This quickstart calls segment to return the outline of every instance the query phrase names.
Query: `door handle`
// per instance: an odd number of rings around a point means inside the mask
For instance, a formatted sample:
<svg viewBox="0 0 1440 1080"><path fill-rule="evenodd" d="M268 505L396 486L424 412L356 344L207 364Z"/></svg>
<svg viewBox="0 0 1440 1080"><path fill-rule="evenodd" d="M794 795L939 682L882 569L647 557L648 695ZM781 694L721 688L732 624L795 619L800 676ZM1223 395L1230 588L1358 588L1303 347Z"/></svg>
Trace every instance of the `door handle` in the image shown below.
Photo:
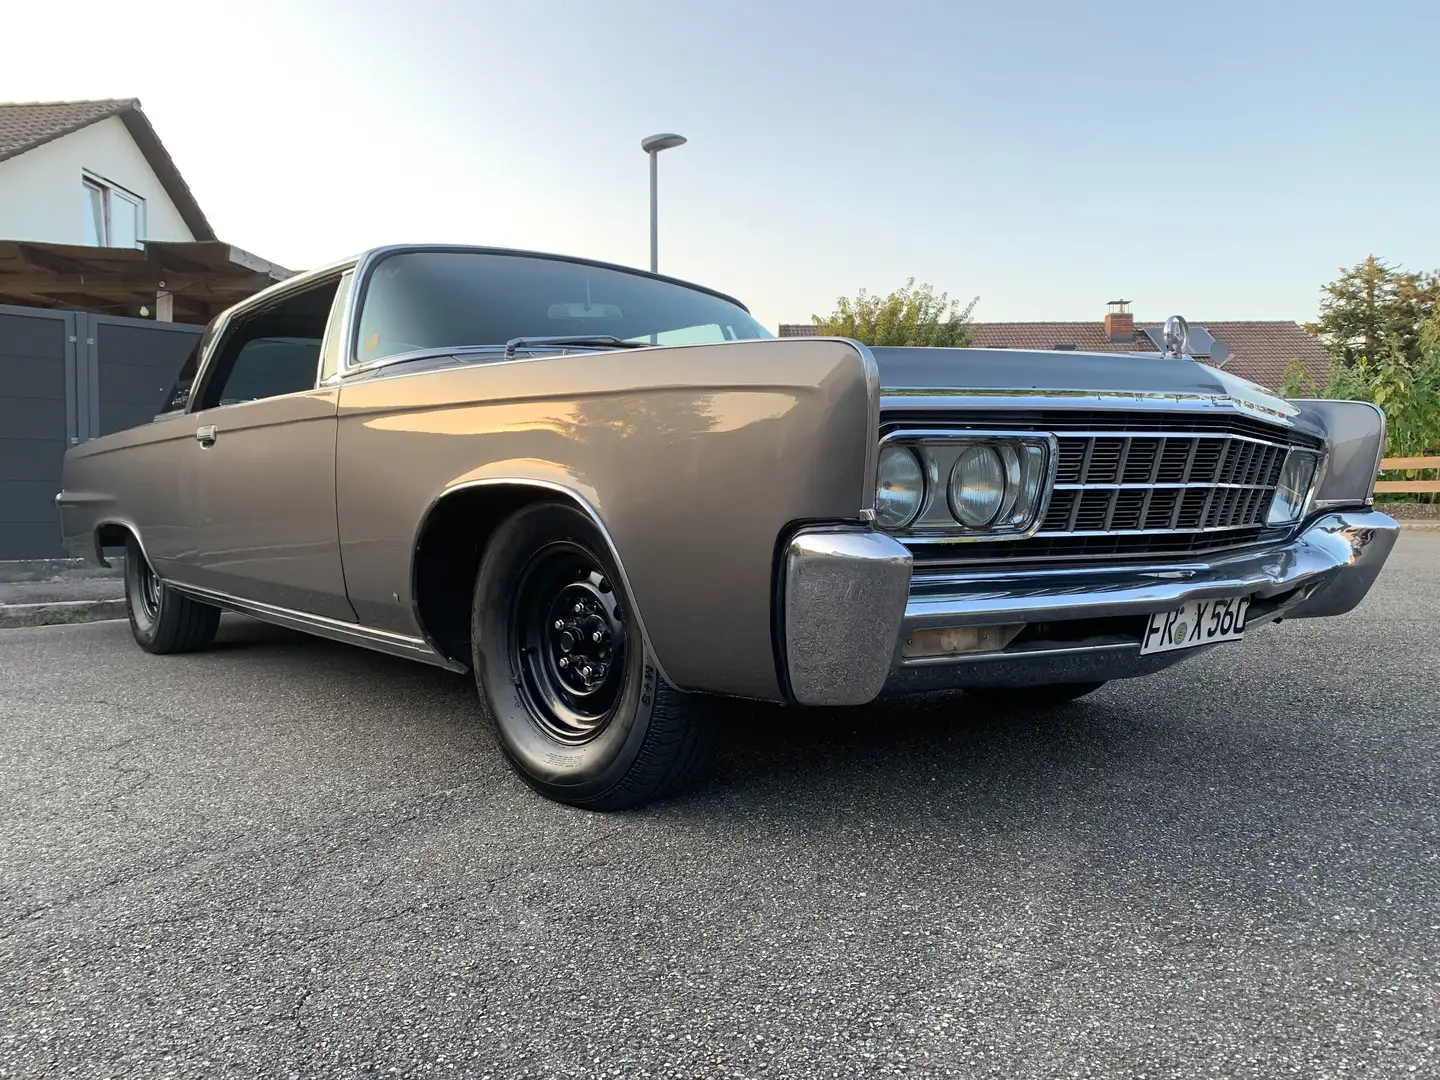
<svg viewBox="0 0 1440 1080"><path fill-rule="evenodd" d="M202 446L207 447L215 445L217 437L217 428L213 425L207 425L198 428L196 432L196 439Z"/></svg>

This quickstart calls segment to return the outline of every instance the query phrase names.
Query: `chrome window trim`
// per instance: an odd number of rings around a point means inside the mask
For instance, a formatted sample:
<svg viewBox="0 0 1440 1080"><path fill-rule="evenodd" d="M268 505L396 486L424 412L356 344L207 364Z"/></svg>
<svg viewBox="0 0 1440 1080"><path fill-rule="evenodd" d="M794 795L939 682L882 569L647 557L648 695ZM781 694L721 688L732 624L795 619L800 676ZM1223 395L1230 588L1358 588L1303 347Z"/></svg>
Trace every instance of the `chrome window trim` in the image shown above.
<svg viewBox="0 0 1440 1080"><path fill-rule="evenodd" d="M210 374L216 354L236 320L278 301L282 301L289 294L302 291L333 275L337 280L354 267L356 261L353 257L298 274L272 285L226 309L215 319L214 332L199 360L184 413L189 414L204 411L195 407L201 395L195 391L203 388ZM312 392L321 385L318 379L321 358L317 357L316 378L307 392ZM345 320L348 325L350 316L348 311ZM168 417L173 413L160 414Z"/></svg>
<svg viewBox="0 0 1440 1080"><path fill-rule="evenodd" d="M1023 531L966 531L959 535L956 530L966 530L962 524L916 527L912 524L902 529L880 531L904 544L914 543L939 544L1012 541L1027 539L1035 535L1043 522L1054 489L1058 462L1058 440L1053 432L966 427L962 430L950 428L900 428L886 434L875 443L875 460L890 443L907 444L937 442L949 445L957 443L989 443L1008 439L1046 445L1047 461L1042 491L1030 527ZM920 455L925 468L926 492L915 520L920 520L932 507L937 496L948 499L948 478L943 485L938 475L938 465L930 455ZM872 479L872 503L874 484Z"/></svg>
<svg viewBox="0 0 1440 1080"><path fill-rule="evenodd" d="M339 351L347 337L350 301L354 290L354 272L352 268L341 273L337 280L336 301L332 301L331 314L327 316L325 329L322 335L318 357L315 387L325 387L338 381L341 355ZM336 371L329 376L325 376L325 364L328 350L331 344L332 318L337 300L343 305L338 326L336 349Z"/></svg>

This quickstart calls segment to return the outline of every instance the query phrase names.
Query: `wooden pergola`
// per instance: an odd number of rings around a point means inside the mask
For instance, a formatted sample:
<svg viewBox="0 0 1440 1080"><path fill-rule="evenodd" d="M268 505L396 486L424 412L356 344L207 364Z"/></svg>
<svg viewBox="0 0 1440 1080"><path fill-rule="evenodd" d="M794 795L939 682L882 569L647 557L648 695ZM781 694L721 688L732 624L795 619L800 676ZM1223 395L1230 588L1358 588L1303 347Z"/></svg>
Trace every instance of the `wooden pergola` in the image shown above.
<svg viewBox="0 0 1440 1080"><path fill-rule="evenodd" d="M81 310L134 317L150 317L164 322L206 323L223 309L291 275L291 271L222 241L150 242L136 249L0 240L0 304Z"/></svg>

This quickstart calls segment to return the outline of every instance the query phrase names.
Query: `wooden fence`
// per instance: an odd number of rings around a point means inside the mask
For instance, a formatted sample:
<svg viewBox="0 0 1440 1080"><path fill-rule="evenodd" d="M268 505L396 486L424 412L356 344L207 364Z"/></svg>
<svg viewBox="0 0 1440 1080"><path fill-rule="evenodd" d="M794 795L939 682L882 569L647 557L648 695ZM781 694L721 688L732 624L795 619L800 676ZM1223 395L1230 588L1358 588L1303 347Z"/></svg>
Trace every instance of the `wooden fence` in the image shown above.
<svg viewBox="0 0 1440 1080"><path fill-rule="evenodd" d="M1405 480L1382 480L1375 484L1375 493L1440 493L1440 455L1426 457L1399 457L1382 459L1380 463L1380 473L1399 470L1430 472L1435 474L1435 479Z"/></svg>

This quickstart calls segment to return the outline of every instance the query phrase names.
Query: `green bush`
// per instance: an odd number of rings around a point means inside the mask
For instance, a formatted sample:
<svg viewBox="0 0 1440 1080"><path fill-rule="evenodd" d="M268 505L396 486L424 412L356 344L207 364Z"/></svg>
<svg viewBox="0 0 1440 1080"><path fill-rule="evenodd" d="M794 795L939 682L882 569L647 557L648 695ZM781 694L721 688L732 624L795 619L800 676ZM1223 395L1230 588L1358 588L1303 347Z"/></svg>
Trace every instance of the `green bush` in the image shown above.
<svg viewBox="0 0 1440 1080"><path fill-rule="evenodd" d="M1286 397L1319 397L1331 399L1370 401L1381 407L1387 418L1387 439L1386 456L1420 456L1440 452L1440 347L1425 350L1419 362L1408 364L1396 350L1381 362L1374 364L1361 360L1349 366L1334 364L1324 386L1317 387L1306 378L1298 363L1293 362L1287 372L1282 391Z"/></svg>

